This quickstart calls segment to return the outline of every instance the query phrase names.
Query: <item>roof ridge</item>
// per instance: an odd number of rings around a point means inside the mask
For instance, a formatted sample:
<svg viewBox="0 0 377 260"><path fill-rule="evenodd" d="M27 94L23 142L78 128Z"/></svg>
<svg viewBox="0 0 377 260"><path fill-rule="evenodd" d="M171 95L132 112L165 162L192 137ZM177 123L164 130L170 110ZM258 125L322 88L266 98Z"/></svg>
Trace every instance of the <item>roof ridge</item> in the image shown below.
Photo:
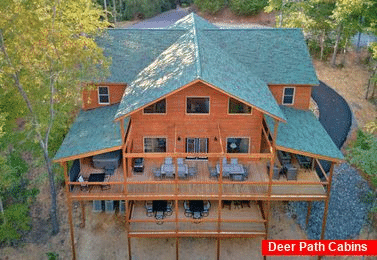
<svg viewBox="0 0 377 260"><path fill-rule="evenodd" d="M120 30L137 31L180 31L184 32L188 30L185 29L175 28L143 28L107 28L104 30L110 30L108 31L115 30Z"/></svg>
<svg viewBox="0 0 377 260"><path fill-rule="evenodd" d="M196 16L192 15L193 19L193 34L194 38L195 54L196 62L197 74L197 78L200 78L201 76L201 65L200 56L199 47L199 43L197 35L197 28L196 24L195 17Z"/></svg>
<svg viewBox="0 0 377 260"><path fill-rule="evenodd" d="M276 28L272 27L266 28L265 27L261 28L240 28L234 27L236 28L205 28L201 30L206 31L239 31L243 30L247 31L251 31L260 30L258 31L265 30L303 30L300 28Z"/></svg>

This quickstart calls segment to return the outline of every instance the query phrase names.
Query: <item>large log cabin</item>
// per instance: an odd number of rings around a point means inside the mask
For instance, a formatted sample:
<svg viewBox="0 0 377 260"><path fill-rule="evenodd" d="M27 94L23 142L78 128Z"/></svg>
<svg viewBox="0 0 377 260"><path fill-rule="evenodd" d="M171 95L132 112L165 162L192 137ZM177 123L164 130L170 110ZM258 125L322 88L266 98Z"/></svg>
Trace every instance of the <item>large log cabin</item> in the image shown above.
<svg viewBox="0 0 377 260"><path fill-rule="evenodd" d="M89 82L96 87L84 90L82 109L53 160L64 165L72 242L74 238L72 219L72 201L93 201L93 205L104 200L112 211L115 200L120 213L125 214L129 253L131 259L130 237L174 237L177 242L177 258L179 237L217 237L217 257L219 258L220 239L239 237L268 237L271 201L307 201L309 218L311 201L326 201L321 239L324 235L334 164L344 160L343 156L309 108L312 87L319 83L308 52L301 30L279 28L221 29L194 14L190 14L166 29L109 29L104 37L97 41L107 55L112 57L111 74L105 82ZM332 165L326 173L321 164L324 160ZM85 223L85 209L81 219ZM72 243L73 257L77 257Z"/></svg>

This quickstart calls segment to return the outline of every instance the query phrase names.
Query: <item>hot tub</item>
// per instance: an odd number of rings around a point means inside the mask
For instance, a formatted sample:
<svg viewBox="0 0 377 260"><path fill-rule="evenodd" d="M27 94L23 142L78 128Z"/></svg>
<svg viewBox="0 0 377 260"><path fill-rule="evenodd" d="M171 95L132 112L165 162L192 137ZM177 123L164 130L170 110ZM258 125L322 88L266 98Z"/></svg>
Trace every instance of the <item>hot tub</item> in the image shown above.
<svg viewBox="0 0 377 260"><path fill-rule="evenodd" d="M121 157L121 150L117 150L112 152L101 154L93 156L93 163L94 167L99 168L112 168L116 169L119 166Z"/></svg>

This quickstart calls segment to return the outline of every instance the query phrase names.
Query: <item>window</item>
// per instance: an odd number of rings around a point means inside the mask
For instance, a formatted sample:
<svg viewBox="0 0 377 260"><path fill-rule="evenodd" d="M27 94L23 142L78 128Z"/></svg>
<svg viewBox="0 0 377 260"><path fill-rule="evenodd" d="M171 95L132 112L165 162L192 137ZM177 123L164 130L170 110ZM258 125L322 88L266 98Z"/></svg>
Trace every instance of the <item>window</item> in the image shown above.
<svg viewBox="0 0 377 260"><path fill-rule="evenodd" d="M109 91L108 87L104 86L100 86L99 88L98 86L99 103L100 104L108 104L110 103L109 98Z"/></svg>
<svg viewBox="0 0 377 260"><path fill-rule="evenodd" d="M166 99L163 99L145 108L144 109L144 113L148 114L161 113L166 113Z"/></svg>
<svg viewBox="0 0 377 260"><path fill-rule="evenodd" d="M166 152L166 138L144 138L144 152L149 153L153 153L153 152L157 153L162 152Z"/></svg>
<svg viewBox="0 0 377 260"><path fill-rule="evenodd" d="M229 108L228 110L229 114L251 114L251 107L235 99L231 98L229 98Z"/></svg>
<svg viewBox="0 0 377 260"><path fill-rule="evenodd" d="M286 87L285 89L284 87L283 103L283 104L290 105L288 104L293 104L294 102L294 96L295 88L293 87Z"/></svg>
<svg viewBox="0 0 377 260"><path fill-rule="evenodd" d="M227 153L248 153L249 151L249 139L247 138L227 138Z"/></svg>
<svg viewBox="0 0 377 260"><path fill-rule="evenodd" d="M188 97L187 100L187 113L192 114L209 114L209 98L193 97Z"/></svg>

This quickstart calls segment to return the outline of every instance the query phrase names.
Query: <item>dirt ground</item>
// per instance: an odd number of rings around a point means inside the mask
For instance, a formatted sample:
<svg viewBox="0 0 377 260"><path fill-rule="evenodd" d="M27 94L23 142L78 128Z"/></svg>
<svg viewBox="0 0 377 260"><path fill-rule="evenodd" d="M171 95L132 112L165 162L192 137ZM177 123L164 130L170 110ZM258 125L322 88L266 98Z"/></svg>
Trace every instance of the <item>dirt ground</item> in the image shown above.
<svg viewBox="0 0 377 260"><path fill-rule="evenodd" d="M59 254L59 259L71 259L71 248L66 201L63 188L59 192L58 199L61 230L57 236L51 237L48 233L48 217L49 197L48 186L40 183L38 187L44 187L39 194L36 202L30 211L33 219L33 230L24 239L23 245L16 248L6 247L0 249L0 260L6 259L10 260L29 259L47 259L46 253L54 252ZM81 211L79 205L75 204L74 211L75 241L78 259L127 259L128 254L126 234L124 228L124 218L118 214L92 213L90 202L86 204L86 228L80 228ZM320 79L332 87L348 101L360 126L376 118L376 107L364 99L368 73L366 68L358 64L354 54L349 54L346 67L342 69L332 68L327 62L313 61ZM131 239L133 259L148 260L162 259L166 260L175 259L175 239ZM270 227L270 239L307 239L306 234L287 213L287 206L281 202L274 202ZM261 259L260 238L252 239L224 239L221 243L221 259ZM180 259L215 259L216 251L216 241L212 239L196 239L186 238L180 240ZM214 23L243 24L255 23L266 26L271 26L275 25L274 16L270 14L262 14L252 17L235 17L227 8L214 17L198 12L203 17ZM376 234L367 229L359 237L365 239L377 238ZM273 257L269 259L316 259L316 257ZM30 177L36 176L43 169L35 169L30 172ZM359 257L339 257L335 259L362 259ZM135 22L123 22L121 27L133 24Z"/></svg>

